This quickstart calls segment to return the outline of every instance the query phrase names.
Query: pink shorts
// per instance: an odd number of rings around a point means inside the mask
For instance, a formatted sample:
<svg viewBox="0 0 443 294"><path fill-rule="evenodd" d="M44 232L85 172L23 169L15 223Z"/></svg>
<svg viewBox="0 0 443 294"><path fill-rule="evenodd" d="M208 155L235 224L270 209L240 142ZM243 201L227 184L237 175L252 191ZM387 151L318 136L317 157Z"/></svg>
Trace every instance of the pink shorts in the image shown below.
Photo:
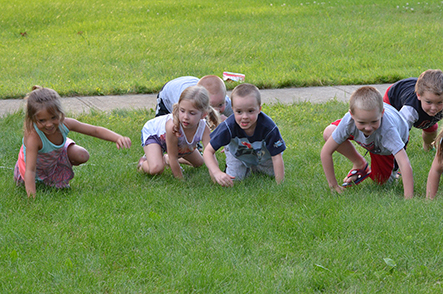
<svg viewBox="0 0 443 294"><path fill-rule="evenodd" d="M395 158L392 154L390 155L386 155L374 154L369 151L371 160L371 173L369 176L372 180L379 184L384 184L391 176L395 163ZM331 124L336 126L340 123L341 119L335 121ZM352 140L355 138L351 135L347 140Z"/></svg>
<svg viewBox="0 0 443 294"><path fill-rule="evenodd" d="M67 137L65 144L58 154L49 161L45 161L49 157L51 157L51 153L45 153L40 155L37 159L37 165L36 174L39 179L35 181L42 181L45 185L57 188L62 188L69 187L69 182L74 176L74 172L70 161L67 152L68 147L76 142ZM24 159L23 144L19 152L19 156L14 169L14 179L17 185L24 184L24 178L26 167Z"/></svg>

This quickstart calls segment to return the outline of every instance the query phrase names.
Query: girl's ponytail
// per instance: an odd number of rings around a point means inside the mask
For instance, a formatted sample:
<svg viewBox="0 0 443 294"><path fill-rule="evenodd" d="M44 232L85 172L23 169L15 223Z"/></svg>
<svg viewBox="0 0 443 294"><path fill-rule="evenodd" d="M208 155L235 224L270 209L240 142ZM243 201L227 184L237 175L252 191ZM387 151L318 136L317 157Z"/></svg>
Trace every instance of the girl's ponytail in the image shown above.
<svg viewBox="0 0 443 294"><path fill-rule="evenodd" d="M208 114L206 120L207 124L211 131L212 131L218 126L220 122L220 118L219 114L213 107L209 106L208 110Z"/></svg>
<svg viewBox="0 0 443 294"><path fill-rule="evenodd" d="M173 126L173 131L176 136L179 137L180 124L179 117L179 103L174 103L173 106L172 114L173 122L174 128Z"/></svg>

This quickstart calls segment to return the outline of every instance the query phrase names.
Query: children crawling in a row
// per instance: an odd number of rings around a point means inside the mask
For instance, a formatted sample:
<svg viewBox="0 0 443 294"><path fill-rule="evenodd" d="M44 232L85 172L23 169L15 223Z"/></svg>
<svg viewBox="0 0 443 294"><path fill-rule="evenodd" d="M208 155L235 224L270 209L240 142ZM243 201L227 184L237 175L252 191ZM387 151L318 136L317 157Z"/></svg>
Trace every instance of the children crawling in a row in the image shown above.
<svg viewBox="0 0 443 294"><path fill-rule="evenodd" d="M171 114L159 116L147 122L142 131L142 143L145 154L139 161L138 170L151 174L160 174L169 165L175 178L183 178L180 162L196 167L204 164L203 157L195 147L201 140L205 146L212 146L205 149L205 157L211 164L210 174L213 180L223 186L233 186L233 178L240 180L247 176L251 171L274 175L279 184L284 178L284 166L282 156L285 146L277 127L271 119L261 112L261 100L259 90L252 84L241 84L234 89L232 97L237 101L233 106L235 113L219 125L220 115L210 104L211 94L202 86L195 85L185 88L180 94ZM14 171L14 178L18 186L24 184L28 197L35 197L37 181L49 186L59 188L69 187L69 182L74 176L72 166L87 162L89 158L88 151L67 137L70 130L117 143L117 148L130 148L132 140L105 128L82 123L74 119L65 117L58 93L51 89L35 86L27 98L26 115L23 142ZM214 152L224 144L228 145L225 150L233 150L228 156L227 166L230 176L219 170ZM207 82L212 91L215 84L211 80L220 86L220 80L223 100L217 104L219 110L232 108L225 105L228 100L223 80L213 75ZM216 130L211 135L208 121ZM219 99L219 95L211 96Z"/></svg>
<svg viewBox="0 0 443 294"><path fill-rule="evenodd" d="M159 116L147 122L142 131L142 144L145 154L139 161L139 170L153 175L162 173L165 167L169 165L175 177L183 178L179 163L184 163L196 167L206 163L213 181L223 186L233 186L233 179L241 180L251 172L261 172L275 177L278 184L284 180L284 166L282 154L286 147L278 129L274 122L261 111L261 103L260 92L256 86L249 84L241 84L234 89L231 96L232 108L234 113L218 126L217 113L210 105L210 99L208 91L202 86L190 86L181 93L178 103L174 105L172 114ZM220 148L225 146L226 159L226 173L221 171L214 153ZM210 121L217 128L211 133L204 119L209 113ZM205 147L203 157L196 148L197 144L201 139Z"/></svg>
<svg viewBox="0 0 443 294"><path fill-rule="evenodd" d="M401 176L403 180L405 198L412 198L414 190L412 168L406 152L406 148L409 138L409 130L414 126L423 130L423 148L428 151L433 147L438 127L437 122L442 118L443 102L443 72L439 70L426 70L418 79L412 78L399 81L387 89L384 99L374 87L363 87L351 94L349 111L342 119L332 123L324 130L324 138L326 142L321 151L321 159L326 177L331 190L341 193L344 187L358 184L369 177L380 184L392 181L398 177L397 169L400 168ZM440 133L436 141L438 149L428 176L427 189L427 198L433 199L438 189L440 177L443 172L442 133ZM353 163L353 167L344 179L343 184L339 186L335 177L332 155L336 150L346 157ZM356 150L354 146L349 140L353 140L370 152L371 162L371 168L366 161Z"/></svg>
<svg viewBox="0 0 443 294"><path fill-rule="evenodd" d="M278 184L284 180L285 172L282 154L286 147L277 125L261 109L261 100L258 88L250 84L240 84L233 91L229 100L224 83L218 76L206 76L201 79L190 77L183 77L168 82L159 93L156 117L145 124L142 130L142 144L145 155L139 160L138 171L154 175L160 174L169 166L175 178L183 178L181 163L197 167L206 164L213 181L225 187L233 186L235 180L242 180L252 172L263 173L274 177ZM362 87L351 95L349 113L326 128L324 134L325 144L320 154L325 174L331 189L340 193L347 187L358 184L368 177L381 184L397 179L399 167L403 181L405 198L413 197L414 189L412 169L406 151L410 127L423 128L423 146L425 150L432 149L436 140L437 152L428 177L427 197L433 199L437 193L440 177L443 172L443 159L442 132L437 136L437 121L443 117L443 73L439 70L428 70L417 79L412 78L397 82L386 91L385 98L373 87ZM105 128L88 125L64 116L58 95L54 90L37 87L29 94L23 142L14 173L17 184L25 184L28 196L35 196L35 182L40 181L49 186L60 188L68 186L73 176L72 165L84 164L89 158L88 152L67 137L67 133L71 130L116 143L118 148L130 148L131 140ZM354 164L340 186L335 177L332 155L336 151L344 155ZM371 166L357 151L349 140L354 140L370 152ZM222 172L215 156L216 151L224 147L226 158L226 169ZM204 148L203 157L196 147L202 141Z"/></svg>

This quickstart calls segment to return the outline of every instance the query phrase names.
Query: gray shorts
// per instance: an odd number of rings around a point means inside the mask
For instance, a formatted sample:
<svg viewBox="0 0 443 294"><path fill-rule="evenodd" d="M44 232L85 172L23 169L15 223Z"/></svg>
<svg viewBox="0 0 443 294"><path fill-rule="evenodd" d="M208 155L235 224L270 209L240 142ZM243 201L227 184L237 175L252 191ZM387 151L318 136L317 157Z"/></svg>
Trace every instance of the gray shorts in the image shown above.
<svg viewBox="0 0 443 294"><path fill-rule="evenodd" d="M247 167L243 162L233 156L229 151L228 146L225 146L226 164L226 174L230 175L235 177L235 180L242 180L248 176L252 173L262 173L273 177L275 176L274 171L272 159L270 159L256 166Z"/></svg>

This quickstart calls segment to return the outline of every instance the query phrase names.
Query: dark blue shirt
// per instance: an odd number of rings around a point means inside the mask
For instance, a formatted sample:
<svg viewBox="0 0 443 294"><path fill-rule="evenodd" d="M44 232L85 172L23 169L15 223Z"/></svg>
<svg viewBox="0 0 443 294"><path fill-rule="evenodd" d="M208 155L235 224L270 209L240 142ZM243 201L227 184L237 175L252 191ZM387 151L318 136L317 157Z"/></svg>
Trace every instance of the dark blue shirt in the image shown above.
<svg viewBox="0 0 443 294"><path fill-rule="evenodd" d="M421 102L418 98L415 92L415 86L418 78L406 78L395 83L389 88L388 95L390 104L399 111L408 122L409 127L413 126L420 129L425 129L431 127L443 118L443 111L441 111L434 116L430 116L422 109Z"/></svg>
<svg viewBox="0 0 443 294"><path fill-rule="evenodd" d="M252 136L247 136L243 129L235 122L235 116L232 115L219 125L210 135L211 139L209 144L216 150L227 144L232 155L243 162L248 166L259 165L259 164L268 160L273 156L277 155L283 152L286 148L284 140L282 138L278 128L271 118L262 112L260 112L258 116L256 127Z"/></svg>

